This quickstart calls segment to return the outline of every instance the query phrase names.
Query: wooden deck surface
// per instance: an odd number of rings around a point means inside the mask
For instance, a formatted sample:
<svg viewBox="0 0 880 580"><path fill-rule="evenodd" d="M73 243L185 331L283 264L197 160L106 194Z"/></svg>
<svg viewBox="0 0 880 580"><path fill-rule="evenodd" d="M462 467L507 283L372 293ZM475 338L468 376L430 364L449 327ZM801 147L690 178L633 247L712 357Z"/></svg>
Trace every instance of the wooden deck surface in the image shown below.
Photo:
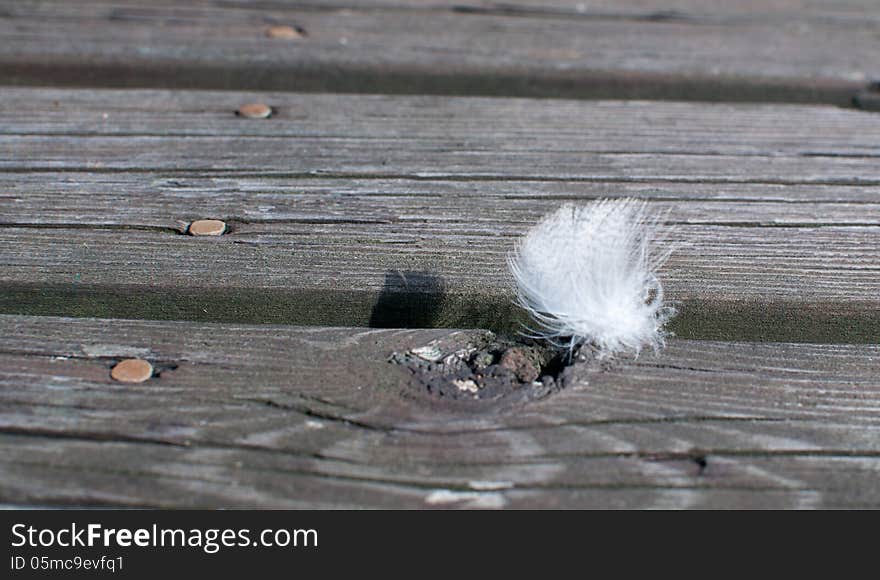
<svg viewBox="0 0 880 580"><path fill-rule="evenodd" d="M49 506L502 508L691 507L880 507L880 117L875 110L880 9L868 0L740 2L711 9L693 0L598 2L343 0L179 3L92 0L0 3L0 337L0 504ZM666 214L664 229L677 249L661 273L667 295L680 310L668 349L607 365L580 363L569 368L556 389L476 401L439 399L425 390L426 379L391 355L435 343L447 354L518 329L525 317L514 305L504 256L528 226L563 202L622 196L642 197ZM111 365L131 355L152 361L157 375L139 386L112 381ZM187 224L204 217L225 220L229 231L217 238L187 236ZM242 119L236 108L261 101L275 109L270 119ZM300 39L267 38L267 25L297 25Z"/></svg>

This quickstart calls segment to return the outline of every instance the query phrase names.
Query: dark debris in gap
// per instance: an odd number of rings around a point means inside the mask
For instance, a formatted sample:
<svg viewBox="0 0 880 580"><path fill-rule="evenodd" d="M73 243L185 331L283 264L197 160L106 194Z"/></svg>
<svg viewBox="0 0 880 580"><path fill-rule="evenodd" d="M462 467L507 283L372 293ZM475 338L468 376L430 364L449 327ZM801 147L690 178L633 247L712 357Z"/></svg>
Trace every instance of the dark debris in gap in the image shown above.
<svg viewBox="0 0 880 580"><path fill-rule="evenodd" d="M414 388L434 398L453 401L492 401L505 400L524 401L541 399L563 388L567 375L569 353L567 349L561 349L528 339L501 337L487 331L474 336L465 347L453 340L439 339L420 347L401 353L393 352L390 362L404 366L412 372Z"/></svg>

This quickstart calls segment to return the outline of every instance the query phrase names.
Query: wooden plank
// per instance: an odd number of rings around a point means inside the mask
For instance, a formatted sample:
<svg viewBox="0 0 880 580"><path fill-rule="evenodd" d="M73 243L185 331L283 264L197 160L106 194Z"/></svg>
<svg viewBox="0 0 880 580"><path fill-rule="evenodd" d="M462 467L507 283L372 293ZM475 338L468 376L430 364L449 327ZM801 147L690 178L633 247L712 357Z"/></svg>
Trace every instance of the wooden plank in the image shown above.
<svg viewBox="0 0 880 580"><path fill-rule="evenodd" d="M237 105L259 96L239 93L5 89L1 128L0 185L0 311L9 313L312 324L515 328L522 318L513 306L504 257L516 239L535 220L564 201L623 195L644 197L667 213L671 239L681 246L662 272L668 295L681 307L676 332L688 338L876 342L880 313L878 167L880 116L828 107L545 101L467 98L264 95L280 112L268 121L246 121L231 114ZM211 241L179 235L187 222L204 217L224 218L232 231Z"/></svg>
<svg viewBox="0 0 880 580"><path fill-rule="evenodd" d="M486 339L484 331L340 329L0 316L0 502L7 504L174 507L879 507L877 472L880 467L880 382L877 374L880 346L673 341L662 353L601 367L580 363L570 369L563 391L528 403L485 401L446 403L423 393L404 368L388 362L390 353L440 343L445 354ZM130 356L147 357L162 373L143 384L122 385L111 380L108 372L117 359Z"/></svg>
<svg viewBox="0 0 880 580"><path fill-rule="evenodd" d="M357 3L323 0L308 2L189 2L184 6L165 0L144 4L133 0L56 2L3 2L0 31L6 41L0 49L0 75L5 84L201 88L351 92L467 94L570 97L823 102L845 105L879 73L868 65L880 48L880 9L872 1L749 3L710 8L694 0L569 3L450 1ZM267 25L293 24L305 31L305 37L289 42L265 37Z"/></svg>
<svg viewBox="0 0 880 580"><path fill-rule="evenodd" d="M59 150L81 144L47 137L93 137L89 144L97 153L91 164L106 168L136 167L140 169L173 167L172 158L158 156L166 148L190 144L189 155L216 153L203 143L223 137L242 139L242 146L219 159L194 159L184 167L193 170L218 169L243 171L247 169L296 171L299 156L369 145L359 166L346 165L346 170L365 173L370 165L392 160L400 164L406 157L388 158L392 154L453 154L488 157L478 161L489 175L498 171L505 156L527 152L570 154L586 166L591 160L587 154L624 155L678 155L698 158L699 167L707 164L706 157L737 157L742 165L770 159L783 168L773 170L772 178L801 182L830 179L824 157L851 157L850 163L878 156L880 116L832 107L679 102L555 100L551 102L518 98L454 98L438 96L399 96L210 91L41 89L4 87L1 133L5 149L18 154L3 156L4 167L21 168L38 163L25 154L28 146L36 147L56 140ZM263 101L275 109L268 120L250 120L233 115L240 104ZM542 167L521 167L515 174L532 177L558 177ZM476 174L473 166L468 173L440 167L436 175ZM148 140L158 157L140 153ZM43 166L67 167L61 160L44 160ZM574 167L571 176L600 177ZM785 175L785 166L797 167L799 176ZM134 152L139 156L126 165L120 160ZM264 162L255 169L253 155L258 153ZM382 151L390 144L401 150L406 143L406 151ZM125 141L133 144L115 153L101 150L126 147ZM867 179L867 175L855 174L851 181ZM631 174L633 167L617 162ZM804 171L808 163L818 171ZM756 167L745 165L742 174ZM636 175L612 175L632 179ZM685 177L665 174L663 178Z"/></svg>

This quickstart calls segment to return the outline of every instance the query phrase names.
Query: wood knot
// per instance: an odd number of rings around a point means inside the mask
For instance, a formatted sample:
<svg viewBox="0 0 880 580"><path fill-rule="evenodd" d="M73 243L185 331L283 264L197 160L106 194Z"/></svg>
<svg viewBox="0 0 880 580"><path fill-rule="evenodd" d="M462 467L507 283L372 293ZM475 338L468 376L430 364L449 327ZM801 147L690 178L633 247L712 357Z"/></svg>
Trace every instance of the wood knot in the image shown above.
<svg viewBox="0 0 880 580"><path fill-rule="evenodd" d="M416 391L444 401L520 401L541 399L563 388L566 351L536 343L525 343L506 338L498 338L492 332L469 333L468 341L445 339L438 339L426 345L401 353L393 353L389 361L407 367L413 375L412 385ZM464 333L455 333L452 338Z"/></svg>

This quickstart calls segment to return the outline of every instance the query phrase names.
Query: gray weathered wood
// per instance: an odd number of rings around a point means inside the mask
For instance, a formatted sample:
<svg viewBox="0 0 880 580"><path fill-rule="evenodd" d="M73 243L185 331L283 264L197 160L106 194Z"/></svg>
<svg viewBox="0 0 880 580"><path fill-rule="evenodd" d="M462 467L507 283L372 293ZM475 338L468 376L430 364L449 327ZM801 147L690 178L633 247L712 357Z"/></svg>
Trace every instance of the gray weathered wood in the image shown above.
<svg viewBox="0 0 880 580"><path fill-rule="evenodd" d="M355 95L259 92L20 88L4 87L1 133L10 154L3 159L4 167L19 168L28 160L26 150L56 141L57 152L82 143L49 137L89 137L96 169L133 166L139 169L166 168L176 162L163 149L188 146L186 169L269 170L297 171L302 154L314 159L320 152L335 152L333 161L345 161L345 170L361 172L379 160L402 162L408 155L444 154L472 158L472 166L485 165L484 174L497 172L506 157L533 152L538 155L556 154L553 166L561 166L567 155L578 155L572 176L599 177L588 172L593 155L677 155L697 158L694 167L706 166L710 157L737 158L742 166L729 168L744 175L771 161L774 165L763 172L774 178L800 182L829 179L827 157L845 157L851 163L879 156L880 115L826 106L793 106L688 102L539 100L518 98L454 98L430 95L414 96ZM243 119L232 114L241 104L261 101L275 108L275 114L268 120ZM241 139L240 146L219 158L209 142L223 143L222 137ZM550 176L549 168L525 166L507 175ZM436 175L462 174L453 166L436 168ZM344 159L344 150L359 148L362 159ZM64 158L42 160L62 168ZM255 155L262 156L262 166L252 167ZM869 176L851 171L853 181ZM616 163L629 171L637 163ZM786 167L796 168L799 173L786 176ZM637 164L651 166L650 159L640 159ZM405 171L405 165L384 170ZM154 157L142 151L154 148ZM138 157L124 161L134 151ZM340 173L342 168L325 168Z"/></svg>
<svg viewBox="0 0 880 580"><path fill-rule="evenodd" d="M440 337L451 351L475 339L479 331L340 329L0 316L0 502L7 504L212 507L880 507L877 473L880 468L880 350L879 346L729 343L674 340L666 350L601 369L584 364L575 367L568 388L543 400L504 407L487 401L453 408L415 391L403 369L386 361L391 352L422 346ZM131 356L149 358L162 374L138 386L113 383L108 372L116 360Z"/></svg>
<svg viewBox="0 0 880 580"><path fill-rule="evenodd" d="M373 97L187 92L6 89L0 134L5 174L0 175L0 311L14 313L355 325L368 324L513 327L520 318L512 306L504 255L529 224L564 201L623 195L643 196L668 213L671 240L681 245L663 272L669 296L682 307L676 330L684 337L876 342L880 320L880 206L877 202L880 116L825 107L550 101L427 97ZM227 220L232 232L214 240L179 235L186 222L207 216ZM266 121L246 121L231 114L240 103L262 98L278 108L278 115ZM382 312L382 293L404 298L405 306Z"/></svg>
<svg viewBox="0 0 880 580"><path fill-rule="evenodd" d="M225 1L50 1L0 3L0 313L105 316L107 320L0 315L0 506L215 507L880 507L880 346L737 342L732 339L877 343L880 335L880 116L835 107L374 96L369 92L808 102L873 107L880 11L870 0L773 0L708 7L694 0L490 1L405 0ZM563 201L625 195L643 197L665 214L671 241L680 247L662 272L667 292L682 312L674 324L678 336L726 341L673 340L659 355L570 368L562 391L540 400L435 400L389 355L441 340L445 353L484 339L485 331L371 329L128 321L119 317L336 325L514 327L523 317L513 306L504 259L518 234ZM108 376L114 363L129 355L149 359L159 374L141 385L121 385ZM205 217L225 219L231 230L219 239L182 236L188 221ZM232 115L237 106L255 100L275 106L274 118L256 122ZM269 24L297 24L306 36L290 42L265 38ZM259 92L95 90L95 86L248 89ZM13 84L88 86L89 90L9 88ZM358 96L303 93L312 91L358 92Z"/></svg>
<svg viewBox="0 0 880 580"><path fill-rule="evenodd" d="M690 99L695 100L773 100L846 104L879 73L875 56L880 50L880 10L875 2L772 2L710 7L696 1L568 3L450 1L352 3L335 1L250 3L198 1L181 4L168 0L145 3L133 0L56 2L2 2L0 72L4 83L323 91ZM295 42L267 39L263 31L269 24L296 24L308 34Z"/></svg>

